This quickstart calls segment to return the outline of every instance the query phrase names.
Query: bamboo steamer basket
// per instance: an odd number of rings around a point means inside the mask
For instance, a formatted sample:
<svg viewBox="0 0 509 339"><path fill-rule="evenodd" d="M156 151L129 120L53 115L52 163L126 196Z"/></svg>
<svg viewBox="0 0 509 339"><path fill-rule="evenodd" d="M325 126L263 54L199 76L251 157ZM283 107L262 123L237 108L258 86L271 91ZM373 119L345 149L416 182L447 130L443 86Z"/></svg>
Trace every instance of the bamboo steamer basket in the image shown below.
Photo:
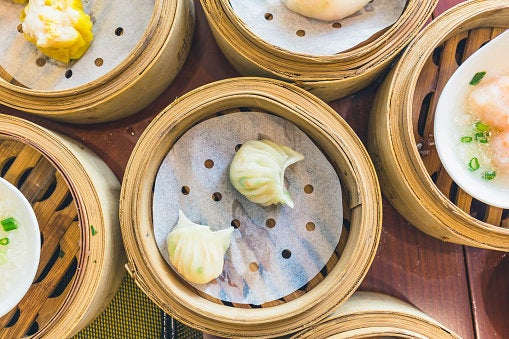
<svg viewBox="0 0 509 339"><path fill-rule="evenodd" d="M291 339L302 339L311 338L315 339L338 338L403 338L438 339L453 338L459 339L460 337L450 330L412 305L390 296L375 292L357 291L331 315L318 324L292 336Z"/></svg>
<svg viewBox="0 0 509 339"><path fill-rule="evenodd" d="M329 107L314 96L295 86L280 81L260 78L235 78L209 84L195 90L178 99L161 112L146 129L137 144L128 163L121 191L120 208L121 229L128 258L127 270L141 289L163 310L187 325L212 334L229 337L268 337L279 336L300 330L324 318L353 293L365 275L374 257L381 232L381 199L376 176L368 155L360 141L344 120ZM201 121L231 112L243 112L248 115L251 109L265 111L293 122L312 139L328 158L342 182L344 226L337 249L324 269L306 285L305 290L299 290L286 297L253 308L246 304L223 303L199 293L182 279L172 270L158 250L154 237L151 205L155 176L162 161L175 142L190 128Z"/></svg>
<svg viewBox="0 0 509 339"><path fill-rule="evenodd" d="M415 38L391 72L377 95L369 125L368 147L378 172L384 194L398 211L410 222L422 231L442 240L476 247L509 251L508 211L481 203L459 189L443 168L434 146L433 133L434 110L443 87L460 62L482 46L486 42L507 28L509 20L509 1L487 1L467 1L454 7L436 19Z"/></svg>
<svg viewBox="0 0 509 339"><path fill-rule="evenodd" d="M18 338L28 336L35 338L64 338L72 336L99 315L115 294L124 276L125 255L121 243L121 236L118 221L118 199L120 184L108 167L94 154L82 145L30 122L7 115L0 115L0 163L2 176L18 187L32 204L40 226L42 243L40 263L34 282L25 296L15 309L0 319L0 338Z"/></svg>
<svg viewBox="0 0 509 339"><path fill-rule="evenodd" d="M200 0L213 34L219 46L228 60L241 74L251 76L260 76L280 79L297 85L307 90L326 101L332 101L346 96L367 86L380 76L384 70L425 24L439 0L408 0L405 9L397 21L390 27L357 46L334 55L325 56L314 56L302 54L282 49L266 42L251 32L235 13L227 0Z"/></svg>
<svg viewBox="0 0 509 339"><path fill-rule="evenodd" d="M70 63L66 68L65 77L77 78L86 76L89 80L70 88L56 89L51 85L46 88L30 88L17 79L16 74L10 74L0 64L0 103L24 111L56 120L78 124L98 123L118 119L136 113L158 97L177 75L184 63L189 52L194 28L194 3L190 0L154 0L140 4L148 7L152 13L150 18L139 18L131 17L147 11L140 11L137 4L122 1L122 18L111 18L103 13L110 8L99 1L90 1L86 4L92 8L92 18L101 16L123 26L111 28L112 22L94 22L95 37L91 47L83 57L75 63ZM104 74L102 70L109 61L114 62L119 58L114 54L120 53L117 49L121 39L134 39L137 29L128 26L143 19L148 21L145 31L124 58ZM118 35L119 42L97 46L97 50L91 51L95 41L103 34ZM76 67L87 57L87 53L94 54L88 67L81 74ZM32 61L42 64L41 68L53 64L48 58L42 57ZM14 28L5 31L14 36L21 34ZM17 49L16 40L6 49Z"/></svg>

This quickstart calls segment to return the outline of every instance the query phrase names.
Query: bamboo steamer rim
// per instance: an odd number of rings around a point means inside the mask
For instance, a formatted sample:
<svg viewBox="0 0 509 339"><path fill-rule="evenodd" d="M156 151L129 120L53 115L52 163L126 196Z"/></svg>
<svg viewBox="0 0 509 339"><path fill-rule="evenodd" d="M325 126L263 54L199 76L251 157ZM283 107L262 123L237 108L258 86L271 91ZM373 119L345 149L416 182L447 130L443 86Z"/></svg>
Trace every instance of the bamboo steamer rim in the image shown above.
<svg viewBox="0 0 509 339"><path fill-rule="evenodd" d="M301 81L330 81L343 78L356 77L371 70L383 67L415 36L417 29L423 26L437 4L439 0L426 0L422 1L414 0L408 0L406 7L399 19L380 36L368 43L334 55L322 56L312 56L285 50L264 41L251 32L243 22L238 18L229 4L227 0L200 0L204 9L210 25L213 26L215 32L238 53L264 71L275 75L283 79L297 79Z"/></svg>
<svg viewBox="0 0 509 339"><path fill-rule="evenodd" d="M63 304L50 321L33 336L36 337L68 337L75 334L97 316L106 306L105 302L112 298L112 289L119 288L123 273L120 267L124 260L116 215L118 206L115 191L119 191L119 184L113 173L88 150L68 139L26 120L0 113L0 136L16 140L32 147L43 155L61 174L68 186L77 208L81 236L80 251L76 276ZM97 234L92 235L91 224L98 230ZM94 261L90 260L93 253Z"/></svg>
<svg viewBox="0 0 509 339"><path fill-rule="evenodd" d="M120 205L121 228L128 257L128 269L135 281L148 296L165 311L184 323L203 331L222 336L235 336L267 337L287 334L325 317L354 292L365 275L375 255L381 231L381 199L377 178L368 155L359 139L342 118L324 103L302 89L279 81L259 78L235 78L215 82L196 89L179 98L160 113L145 130L135 148L128 163L122 186ZM361 218L360 225L352 225L348 241L338 264L318 286L297 299L274 307L251 309L243 309L220 305L198 296L173 271L162 257L153 238L151 223L151 191L159 165L175 141L189 128L206 117L230 108L245 107L248 101L250 107L264 109L290 120L309 133L312 128L323 133L320 140L314 140L327 149L336 149L335 159L343 158L341 162L346 179L342 182L350 194L350 206L354 218ZM147 147L151 153L154 161L146 161ZM302 304L309 305L308 311L302 312ZM346 149L355 154L347 156Z"/></svg>
<svg viewBox="0 0 509 339"><path fill-rule="evenodd" d="M72 88L60 90L40 90L27 88L15 85L0 77L0 97L4 96L10 99L3 104L31 113L38 113L42 112L46 115L57 118L63 114L75 114L81 110L85 110L90 106L96 106L108 101L110 97L127 91L136 86L151 67L160 57L166 45L171 44L174 37L171 33L177 19L178 7L184 6L184 2L189 2L189 0L154 0L154 10L144 33L131 52L123 61L107 73L94 80L82 85Z"/></svg>
<svg viewBox="0 0 509 339"><path fill-rule="evenodd" d="M387 141L392 147L394 154L406 154L391 165L401 176L401 180L413 190L409 193L422 206L422 210L439 225L458 239L443 237L444 241L452 241L479 247L505 251L509 250L509 229L492 225L474 218L454 204L440 191L427 173L426 169L415 146L412 124L412 99L420 71L427 58L439 44L457 34L479 26L486 27L507 27L507 21L492 19L489 14L502 9L509 11L509 0L473 0L456 5L441 15L416 36L414 40L407 48L395 67L387 87L392 89L383 107L388 113L387 120L391 120L388 133L392 136ZM413 171L404 170L412 167Z"/></svg>
<svg viewBox="0 0 509 339"><path fill-rule="evenodd" d="M322 339L335 335L339 338L362 338L384 336L408 338L435 339L451 338L460 339L458 335L412 305L390 296L376 292L358 291L332 314L320 323L292 336L291 339L303 339L307 338Z"/></svg>

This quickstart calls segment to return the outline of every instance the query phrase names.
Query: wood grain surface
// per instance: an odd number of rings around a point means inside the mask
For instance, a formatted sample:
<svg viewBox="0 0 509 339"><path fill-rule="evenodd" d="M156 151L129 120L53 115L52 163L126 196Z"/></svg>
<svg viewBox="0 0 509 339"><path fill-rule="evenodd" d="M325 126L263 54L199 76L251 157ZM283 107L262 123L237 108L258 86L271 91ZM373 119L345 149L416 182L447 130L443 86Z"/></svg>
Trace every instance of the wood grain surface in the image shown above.
<svg viewBox="0 0 509 339"><path fill-rule="evenodd" d="M361 290L383 292L410 303L466 339L475 338L509 338L509 325L506 311L509 307L509 260L505 253L466 247L442 242L419 231L406 221L384 200L384 215L382 236L376 257L367 276L361 285ZM197 87L216 80L240 76L223 56L212 37L199 2L195 0L196 12L196 30L191 52L180 74L155 102L134 116L116 122L89 126L74 126L53 122L0 106L1 112L23 117L81 141L97 153L112 169L118 178L122 179L130 153L143 130L157 113L176 98ZM375 94L382 79L368 87L345 98L331 103L332 107L349 123L365 144L367 136L367 122ZM433 17L437 16L462 0L440 0Z"/></svg>

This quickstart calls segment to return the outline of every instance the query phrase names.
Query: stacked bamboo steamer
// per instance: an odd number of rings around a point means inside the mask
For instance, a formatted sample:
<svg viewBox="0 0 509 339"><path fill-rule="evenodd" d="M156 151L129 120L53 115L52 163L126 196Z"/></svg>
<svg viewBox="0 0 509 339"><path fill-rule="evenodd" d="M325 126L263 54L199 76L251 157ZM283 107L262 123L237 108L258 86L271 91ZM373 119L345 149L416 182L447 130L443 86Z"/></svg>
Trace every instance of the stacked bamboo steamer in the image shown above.
<svg viewBox="0 0 509 339"><path fill-rule="evenodd" d="M509 235L507 211L478 202L456 186L441 164L434 146L433 133L433 122L434 112L441 90L460 62L508 27L509 11L509 1L487 0L483 1L470 1L457 5L437 18L419 34L409 46L388 77L378 93L369 127L368 146L379 175L383 192L400 214L421 230L442 240L483 248L509 251Z"/></svg>
<svg viewBox="0 0 509 339"><path fill-rule="evenodd" d="M118 200L120 185L113 173L99 157L79 143L22 119L0 114L0 163L2 176L18 187L32 204L41 229L41 259L35 280L23 300L9 313L0 319L0 337L17 338L24 336L54 338L67 338L78 332L102 312L117 291L124 275L123 265L125 260L118 219Z"/></svg>
<svg viewBox="0 0 509 339"><path fill-rule="evenodd" d="M432 339L459 339L459 336L412 305L387 295L373 292L357 291L331 315L320 323L292 336L293 339L358 338L409 338Z"/></svg>
<svg viewBox="0 0 509 339"><path fill-rule="evenodd" d="M375 80L424 25L430 16L438 0L408 0L402 14L393 25L361 44L348 50L333 55L315 56L302 54L279 48L264 41L250 31L246 25L236 14L227 0L201 0L208 21L216 41L231 64L243 75L261 76L279 79L295 84L309 91L326 101L331 101L345 96L363 88Z"/></svg>
<svg viewBox="0 0 509 339"><path fill-rule="evenodd" d="M187 325L218 336L253 337L266 337L279 336L301 330L319 321L331 313L353 293L367 272L376 252L381 230L381 202L377 179L369 157L361 142L342 118L318 98L295 86L279 81L260 78L237 78L212 83L197 89L178 99L161 112L151 123L140 138L130 158L122 186L120 205L121 228L128 259L127 269L141 289L163 310ZM306 133L328 159L340 179L343 195L343 212L345 225L337 249L325 268L303 288L288 296L254 308L247 304L238 305L208 298L178 276L163 258L156 244L153 225L152 204L156 174L163 160L177 140L192 127L215 117L231 113L249 114L253 110L261 110L289 121Z"/></svg>
<svg viewBox="0 0 509 339"><path fill-rule="evenodd" d="M90 9L90 14L94 20L94 39L90 48L81 59L68 65L58 64L42 56L31 60L17 59L17 62L34 67L35 71L28 72L26 67L13 67L12 71L0 63L0 103L17 109L60 121L75 123L97 123L114 120L137 112L154 100L174 79L183 65L190 49L194 26L194 3L190 0L163 0L128 2L104 5L102 1L86 1L85 7ZM18 51L24 42L15 23L14 27L4 27L8 43L6 51ZM58 79L57 86L54 82L42 83L36 87L23 84L32 76L42 80L49 75ZM76 82L73 86L67 86L64 77ZM146 27L138 27L140 22L147 22ZM100 39L107 42L99 44ZM6 3L1 6L13 6ZM16 18L20 15L16 12Z"/></svg>

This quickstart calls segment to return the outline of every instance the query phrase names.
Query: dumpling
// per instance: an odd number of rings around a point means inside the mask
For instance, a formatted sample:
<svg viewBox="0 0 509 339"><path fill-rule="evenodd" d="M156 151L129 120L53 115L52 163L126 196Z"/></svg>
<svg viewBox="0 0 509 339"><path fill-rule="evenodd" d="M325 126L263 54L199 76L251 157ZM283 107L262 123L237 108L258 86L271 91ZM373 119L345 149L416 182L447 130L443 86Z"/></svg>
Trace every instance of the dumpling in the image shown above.
<svg viewBox="0 0 509 339"><path fill-rule="evenodd" d="M372 0L292 0L282 0L288 9L304 16L316 19L327 21L339 20L353 14L368 4Z"/></svg>
<svg viewBox="0 0 509 339"><path fill-rule="evenodd" d="M198 284L205 284L216 278L222 273L224 264L224 256L230 245L233 227L217 231L212 231L209 226L201 225L191 222L180 209L179 212L179 218L176 225L167 237L167 245L170 261L173 266L187 281Z"/></svg>
<svg viewBox="0 0 509 339"><path fill-rule="evenodd" d="M65 63L69 63L71 59L79 59L88 49L93 39L93 25L90 16L84 12L83 5L81 0L31 0L21 13L22 27L25 38L36 46L43 54L54 59Z"/></svg>
<svg viewBox="0 0 509 339"><path fill-rule="evenodd" d="M304 156L288 147L283 145L279 145L269 140L251 140L244 143L236 153L230 165L230 180L233 186L250 201L265 206L273 204L286 204L293 208L294 203L284 184L284 173L286 168L290 165L305 158Z"/></svg>

